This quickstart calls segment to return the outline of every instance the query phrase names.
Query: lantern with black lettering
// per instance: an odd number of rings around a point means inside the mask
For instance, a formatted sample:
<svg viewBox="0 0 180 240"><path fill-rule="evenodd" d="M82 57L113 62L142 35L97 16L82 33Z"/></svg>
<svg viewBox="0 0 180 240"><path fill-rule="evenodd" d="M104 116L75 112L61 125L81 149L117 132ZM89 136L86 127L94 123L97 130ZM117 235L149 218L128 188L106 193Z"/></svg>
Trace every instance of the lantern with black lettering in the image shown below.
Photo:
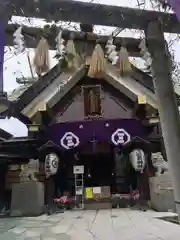
<svg viewBox="0 0 180 240"><path fill-rule="evenodd" d="M132 165L135 170L136 171L137 171L142 173L145 167L146 163L146 159L144 151L141 149L135 149L130 153L129 158L129 159Z"/></svg>
<svg viewBox="0 0 180 240"><path fill-rule="evenodd" d="M50 153L46 155L45 160L45 174L47 178L52 175L55 175L57 172L59 164L59 156L55 153Z"/></svg>

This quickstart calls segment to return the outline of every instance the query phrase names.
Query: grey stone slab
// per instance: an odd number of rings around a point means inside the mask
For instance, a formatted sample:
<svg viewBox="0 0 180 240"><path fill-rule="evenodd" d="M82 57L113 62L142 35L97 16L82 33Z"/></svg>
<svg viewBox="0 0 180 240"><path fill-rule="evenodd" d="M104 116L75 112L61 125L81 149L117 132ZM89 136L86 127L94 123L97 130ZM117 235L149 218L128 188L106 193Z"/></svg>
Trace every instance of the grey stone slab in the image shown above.
<svg viewBox="0 0 180 240"><path fill-rule="evenodd" d="M44 187L42 183L38 182L26 182L22 183L17 183L12 185L12 189L11 208L11 216L36 216L41 215L44 209Z"/></svg>
<svg viewBox="0 0 180 240"><path fill-rule="evenodd" d="M171 211L176 212L173 190L172 185L172 181L170 176L169 173L165 173L165 174L160 175L149 179L150 185L150 192L151 202L152 208L156 210L157 211L165 212L170 210Z"/></svg>
<svg viewBox="0 0 180 240"><path fill-rule="evenodd" d="M169 223L155 218L158 216L167 216L171 213L158 213L151 211L143 212L138 210L122 209L111 209L113 210L87 211L65 212L62 220L61 215L57 216L57 215L48 216L45 221L37 221L38 218L28 219L30 218L24 218L20 220L14 219L0 219L0 225L4 232L0 233L0 240L72 240L91 240L95 239L102 240L118 240L121 238L124 240L153 240L158 239L165 240L170 239L175 240L179 240L180 233L180 229L178 225ZM58 223L50 220L51 219L59 221ZM29 226L25 228L22 224ZM35 223L39 226L34 227Z"/></svg>
<svg viewBox="0 0 180 240"><path fill-rule="evenodd" d="M39 236L40 237L36 237L24 238L24 236L19 236L21 237L17 237L19 238L15 240L41 240L43 239Z"/></svg>
<svg viewBox="0 0 180 240"><path fill-rule="evenodd" d="M49 216L46 214L44 214L39 216L33 217L25 217L21 218L21 220L28 221L44 221L49 219Z"/></svg>
<svg viewBox="0 0 180 240"><path fill-rule="evenodd" d="M22 226L17 226L13 228L8 230L8 232L10 232L15 234L20 235L26 231L26 229L21 227Z"/></svg>
<svg viewBox="0 0 180 240"><path fill-rule="evenodd" d="M29 230L23 233L21 236L22 239L29 239L36 238L40 238L41 234L41 232L39 232L33 229Z"/></svg>
<svg viewBox="0 0 180 240"><path fill-rule="evenodd" d="M15 222L9 222L5 221L5 222L0 224L0 233L2 233L7 231L17 226L19 224Z"/></svg>
<svg viewBox="0 0 180 240"><path fill-rule="evenodd" d="M33 238L29 238L29 239L27 238L27 239L24 239L24 238L22 240L42 240L42 238L41 237L33 237ZM20 239L21 240L21 239Z"/></svg>
<svg viewBox="0 0 180 240"><path fill-rule="evenodd" d="M40 239L45 240L55 240L59 239L55 236L56 237L50 236L52 237L43 237Z"/></svg>
<svg viewBox="0 0 180 240"><path fill-rule="evenodd" d="M0 239L5 240L20 240L17 238L21 237L19 235L9 232L5 232L4 234L0 235Z"/></svg>
<svg viewBox="0 0 180 240"><path fill-rule="evenodd" d="M26 221L28 222L24 221L20 223L20 226L24 228L39 228L43 223L43 221Z"/></svg>
<svg viewBox="0 0 180 240"><path fill-rule="evenodd" d="M50 228L54 226L56 224L53 222L42 222L40 225L41 227L46 228Z"/></svg>
<svg viewBox="0 0 180 240"><path fill-rule="evenodd" d="M40 238L43 240L71 240L71 237L67 234L62 233L62 234L55 235L43 236Z"/></svg>

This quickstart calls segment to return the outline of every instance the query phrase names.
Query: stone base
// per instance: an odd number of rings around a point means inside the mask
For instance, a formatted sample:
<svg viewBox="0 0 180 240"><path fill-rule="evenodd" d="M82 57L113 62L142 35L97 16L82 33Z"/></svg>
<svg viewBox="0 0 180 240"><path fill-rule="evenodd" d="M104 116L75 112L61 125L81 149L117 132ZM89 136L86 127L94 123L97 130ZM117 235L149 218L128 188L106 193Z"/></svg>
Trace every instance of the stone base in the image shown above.
<svg viewBox="0 0 180 240"><path fill-rule="evenodd" d="M16 183L12 185L12 189L11 208L11 216L37 216L43 213L44 209L44 186L42 183L33 181L35 182Z"/></svg>
<svg viewBox="0 0 180 240"><path fill-rule="evenodd" d="M167 173L154 177L150 178L150 189L151 205L154 210L161 212L168 212L166 211L176 212L173 190L172 186L172 182L168 173Z"/></svg>

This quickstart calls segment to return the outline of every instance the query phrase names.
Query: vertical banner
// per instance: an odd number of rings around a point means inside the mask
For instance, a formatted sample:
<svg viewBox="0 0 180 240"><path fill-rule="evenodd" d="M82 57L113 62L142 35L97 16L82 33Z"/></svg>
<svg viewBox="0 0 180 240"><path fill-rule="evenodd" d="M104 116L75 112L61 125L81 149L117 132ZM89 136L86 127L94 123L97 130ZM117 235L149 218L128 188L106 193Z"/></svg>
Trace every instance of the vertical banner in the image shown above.
<svg viewBox="0 0 180 240"><path fill-rule="evenodd" d="M4 13L3 15L4 11L4 5L1 1L0 6L0 93L3 92L3 72L4 56L4 48L5 42L4 21Z"/></svg>
<svg viewBox="0 0 180 240"><path fill-rule="evenodd" d="M180 0L168 0L169 3L176 15L179 21L180 21Z"/></svg>

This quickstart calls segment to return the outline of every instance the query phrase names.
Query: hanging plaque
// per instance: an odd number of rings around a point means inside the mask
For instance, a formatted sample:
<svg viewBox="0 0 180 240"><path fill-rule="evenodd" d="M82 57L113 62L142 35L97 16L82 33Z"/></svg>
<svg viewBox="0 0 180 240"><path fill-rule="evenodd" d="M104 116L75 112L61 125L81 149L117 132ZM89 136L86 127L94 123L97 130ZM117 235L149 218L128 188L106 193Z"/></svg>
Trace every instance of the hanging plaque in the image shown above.
<svg viewBox="0 0 180 240"><path fill-rule="evenodd" d="M146 98L147 97L143 95L139 95L138 98L138 104L146 104L147 103Z"/></svg>
<svg viewBox="0 0 180 240"><path fill-rule="evenodd" d="M76 174L84 174L84 166L82 165L77 165L73 167L73 173Z"/></svg>

